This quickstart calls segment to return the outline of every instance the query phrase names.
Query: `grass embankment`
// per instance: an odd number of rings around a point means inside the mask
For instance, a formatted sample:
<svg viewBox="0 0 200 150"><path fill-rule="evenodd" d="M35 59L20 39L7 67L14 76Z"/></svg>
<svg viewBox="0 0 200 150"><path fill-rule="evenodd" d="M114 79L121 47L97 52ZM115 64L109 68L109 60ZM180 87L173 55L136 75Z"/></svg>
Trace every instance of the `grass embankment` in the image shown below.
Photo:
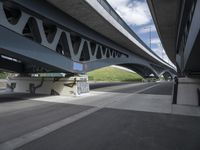
<svg viewBox="0 0 200 150"><path fill-rule="evenodd" d="M98 69L87 73L88 77L90 81L121 81L119 82L128 81L141 81L142 79L143 78L136 73L131 72L117 68L111 67L106 67L104 68Z"/></svg>
<svg viewBox="0 0 200 150"><path fill-rule="evenodd" d="M8 75L9 74L1 71L0 72L0 79L6 79Z"/></svg>
<svg viewBox="0 0 200 150"><path fill-rule="evenodd" d="M5 89L7 85L7 84L5 80L7 78L8 74L9 73L7 73L0 71L0 90Z"/></svg>

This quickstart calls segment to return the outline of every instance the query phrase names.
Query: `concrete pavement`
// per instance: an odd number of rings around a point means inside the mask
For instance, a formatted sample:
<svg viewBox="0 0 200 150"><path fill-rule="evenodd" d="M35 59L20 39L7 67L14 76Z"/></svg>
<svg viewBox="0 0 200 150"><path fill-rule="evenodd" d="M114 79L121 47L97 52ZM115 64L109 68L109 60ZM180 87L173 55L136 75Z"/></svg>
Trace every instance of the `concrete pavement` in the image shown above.
<svg viewBox="0 0 200 150"><path fill-rule="evenodd" d="M32 102L24 102L18 103L19 107L18 109L15 108L14 110L1 112L0 117L0 143L10 140L26 133L30 132L48 125L55 122L63 119L70 116L88 109L92 107L82 106L80 106L76 105L76 106L68 104L60 104L35 101L30 101ZM9 107L9 105L6 106L4 105L0 107ZM17 104L16 102L15 105L17 105Z"/></svg>
<svg viewBox="0 0 200 150"><path fill-rule="evenodd" d="M164 149L198 149L199 145L197 140L200 136L198 126L200 118L193 115L198 115L199 108L192 112L188 107L183 109L182 106L173 106L170 93L172 87L172 83L138 83L136 84L125 84L114 86L98 88L89 95L85 95L82 97L57 97L59 96L47 97L40 96L34 97L27 97L27 95L3 95L0 100L3 101L0 105L0 148L10 149L14 149L18 147L18 149L56 149L60 150L87 149L154 149L166 150ZM190 116L174 115L184 111L187 109Z"/></svg>
<svg viewBox="0 0 200 150"><path fill-rule="evenodd" d="M200 134L200 130L199 126L200 122L200 118L184 116L153 113L137 111L131 111L115 109L109 109L105 108L98 111L84 118L47 135L23 146L16 150L45 150L43 149L54 150L199 150L200 148L199 140Z"/></svg>
<svg viewBox="0 0 200 150"><path fill-rule="evenodd" d="M162 83L157 85L156 87L152 88L151 88L140 93L140 94L144 94L159 95L172 95L172 90L173 86L172 88L173 84L170 82L162 82Z"/></svg>

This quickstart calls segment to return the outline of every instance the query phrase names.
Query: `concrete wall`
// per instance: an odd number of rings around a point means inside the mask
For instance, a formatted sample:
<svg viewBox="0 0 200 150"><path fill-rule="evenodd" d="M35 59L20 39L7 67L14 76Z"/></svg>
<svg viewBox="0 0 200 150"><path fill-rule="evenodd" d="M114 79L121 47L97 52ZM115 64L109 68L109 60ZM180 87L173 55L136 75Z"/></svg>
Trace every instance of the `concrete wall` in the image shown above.
<svg viewBox="0 0 200 150"><path fill-rule="evenodd" d="M7 80L1 79L0 80L0 91L2 89L6 89L7 87Z"/></svg>
<svg viewBox="0 0 200 150"><path fill-rule="evenodd" d="M84 93L88 93L89 91L89 85L87 76L74 76L76 77L64 78L46 78L20 77L10 78L9 83L10 81L10 86L13 90L13 92L22 93L40 94L55 95L80 95Z"/></svg>
<svg viewBox="0 0 200 150"><path fill-rule="evenodd" d="M179 78L178 85L177 100L177 104L188 105L192 105L197 106L199 103L198 99L198 94L197 89L199 88L200 90L200 79L188 78Z"/></svg>

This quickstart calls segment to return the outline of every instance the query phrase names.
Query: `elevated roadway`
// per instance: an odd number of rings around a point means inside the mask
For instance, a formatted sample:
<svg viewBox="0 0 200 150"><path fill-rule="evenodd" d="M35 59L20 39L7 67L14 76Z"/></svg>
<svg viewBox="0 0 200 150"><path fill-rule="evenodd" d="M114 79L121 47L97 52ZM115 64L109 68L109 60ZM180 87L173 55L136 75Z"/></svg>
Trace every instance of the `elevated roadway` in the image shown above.
<svg viewBox="0 0 200 150"><path fill-rule="evenodd" d="M200 2L195 0L188 1L174 0L164 1L166 0L148 0L148 2L152 15L163 45L168 56L174 64L177 64L178 72L179 70L179 75L183 75L192 76L199 75L200 68L199 61L199 37L200 23L199 19L200 7Z"/></svg>
<svg viewBox="0 0 200 150"><path fill-rule="evenodd" d="M5 63L0 66L1 68L6 70L10 70L21 73L55 72L60 72L83 73L98 68L110 65L123 65L137 72L144 77L148 77L153 74L156 78L164 71L170 72L172 75L176 73L174 68L162 60L151 51L124 22L109 5L106 1L91 1L87 0L83 1L79 0L69 1L70 0L62 1L57 0L55 1L48 0L44 1L35 0L37 1L14 0L12 1L0 1L1 11L1 17L0 28L2 37L1 38L1 60ZM5 56L12 57L9 60Z"/></svg>
<svg viewBox="0 0 200 150"><path fill-rule="evenodd" d="M161 40L166 52L171 60L177 66L178 78L174 86L174 103L182 105L187 105L200 106L200 95L199 91L200 87L199 81L200 75L200 61L199 57L200 53L199 49L200 47L199 41L200 41L200 0L167 0L169 1L161 0L147 0L150 9L156 26Z"/></svg>

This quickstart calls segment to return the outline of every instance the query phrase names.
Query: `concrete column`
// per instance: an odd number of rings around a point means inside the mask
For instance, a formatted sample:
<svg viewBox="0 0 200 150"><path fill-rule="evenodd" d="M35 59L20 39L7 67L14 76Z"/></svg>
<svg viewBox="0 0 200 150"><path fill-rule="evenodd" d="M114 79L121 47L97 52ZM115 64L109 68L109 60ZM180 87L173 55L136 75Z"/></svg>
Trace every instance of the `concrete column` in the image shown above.
<svg viewBox="0 0 200 150"><path fill-rule="evenodd" d="M186 78L179 78L178 80L177 97L177 104L184 105L186 105L199 106L200 92L199 94L200 84L200 79L190 78L184 77Z"/></svg>
<svg viewBox="0 0 200 150"><path fill-rule="evenodd" d="M83 75L79 76L75 76L66 78L60 77L62 78L56 77L57 78L49 77L50 78L46 77L41 78L37 77L14 77L9 79L10 88L12 88L12 91L18 93L25 93L38 94L57 95L73 95L75 96L80 95L85 93L89 93L89 87L88 78L86 75Z"/></svg>

